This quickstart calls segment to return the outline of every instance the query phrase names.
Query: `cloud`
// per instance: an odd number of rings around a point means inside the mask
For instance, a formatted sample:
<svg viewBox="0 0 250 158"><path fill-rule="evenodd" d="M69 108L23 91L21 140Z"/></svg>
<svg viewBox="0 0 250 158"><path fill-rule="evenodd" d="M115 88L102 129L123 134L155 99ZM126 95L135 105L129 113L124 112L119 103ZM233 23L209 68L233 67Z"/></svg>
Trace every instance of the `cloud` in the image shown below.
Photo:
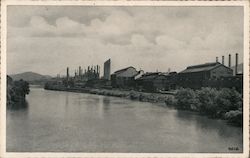
<svg viewBox="0 0 250 158"><path fill-rule="evenodd" d="M177 40L168 36L164 35L162 36L160 36L156 37L156 41L157 45L160 45L158 46L163 47L169 50L178 49L185 49L186 45L186 43L180 40Z"/></svg>
<svg viewBox="0 0 250 158"><path fill-rule="evenodd" d="M229 52L238 52L242 57L243 51L243 23L242 19L243 15L241 8L233 7L168 7L50 7L38 6L33 8L29 7L14 7L9 10L8 23L8 72L17 72L26 70L40 72L44 74L55 74L59 72L67 66L74 67L81 65L83 67L93 64L102 64L106 59L111 58L114 65L113 71L130 65L149 71L167 71L168 67L172 67L172 70L180 71L190 64L199 64L205 62L214 61L215 56L225 55ZM24 14L19 15L23 10Z"/></svg>
<svg viewBox="0 0 250 158"><path fill-rule="evenodd" d="M23 37L46 37L69 36L73 36L84 35L84 31L85 25L72 20L67 17L61 17L57 19L56 20L55 25L52 25L48 23L44 17L38 16L32 16L28 25L29 26L21 27L11 27L10 25L8 32L8 37L18 37L16 36Z"/></svg>
<svg viewBox="0 0 250 158"><path fill-rule="evenodd" d="M136 47L143 48L152 46L150 45L152 44L148 42L146 38L142 35L136 34L134 34L131 38L131 44L135 46Z"/></svg>

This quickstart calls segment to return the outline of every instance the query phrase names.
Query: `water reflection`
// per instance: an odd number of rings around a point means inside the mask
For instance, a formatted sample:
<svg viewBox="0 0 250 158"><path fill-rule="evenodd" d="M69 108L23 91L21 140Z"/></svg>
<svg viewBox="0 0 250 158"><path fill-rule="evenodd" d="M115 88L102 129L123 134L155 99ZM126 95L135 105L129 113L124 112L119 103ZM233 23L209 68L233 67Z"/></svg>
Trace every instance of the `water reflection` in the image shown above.
<svg viewBox="0 0 250 158"><path fill-rule="evenodd" d="M7 110L27 110L29 106L28 102L26 100L23 102L14 103L12 104L7 106Z"/></svg>
<svg viewBox="0 0 250 158"><path fill-rule="evenodd" d="M69 104L69 94L67 92L65 98L65 104L67 108Z"/></svg>
<svg viewBox="0 0 250 158"><path fill-rule="evenodd" d="M102 102L104 111L108 111L110 108L110 98L105 97L105 98L102 99Z"/></svg>
<svg viewBox="0 0 250 158"><path fill-rule="evenodd" d="M234 129L239 132L243 132L241 127L233 127L227 124L225 120L215 119L209 118L206 116L202 116L201 114L194 112L178 110L177 109L176 116L177 117L179 118L187 124L193 125L195 126L197 130L202 130L206 132L212 132L216 131L219 135L224 137L228 137L232 136L232 130L234 130Z"/></svg>

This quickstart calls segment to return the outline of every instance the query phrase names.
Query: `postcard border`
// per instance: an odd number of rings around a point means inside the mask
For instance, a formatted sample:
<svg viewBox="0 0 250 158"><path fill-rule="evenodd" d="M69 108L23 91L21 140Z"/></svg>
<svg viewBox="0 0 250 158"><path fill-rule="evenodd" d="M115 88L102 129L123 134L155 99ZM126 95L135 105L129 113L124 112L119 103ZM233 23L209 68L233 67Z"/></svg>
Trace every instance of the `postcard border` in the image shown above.
<svg viewBox="0 0 250 158"><path fill-rule="evenodd" d="M127 157L146 158L153 157L151 158L176 157L249 157L249 2L247 1L85 1L75 0L69 1L59 0L51 1L39 0L35 1L27 0L22 1L12 0L2 0L1 3L1 110L0 108L1 116L0 125L5 128L1 128L0 133L1 142L0 157L67 157L113 157L119 158L122 157ZM45 5L54 6L58 5L62 6L77 6L81 5L86 6L244 6L244 54L243 52L244 59L244 83L243 81L244 89L243 87L244 93L244 103L243 140L243 153L241 154L210 153L73 153L75 152L69 153L63 152L58 153L54 152L45 152L41 153L35 152L26 152L22 153L6 152L6 96L6 49L7 19L6 21L7 13L7 5Z"/></svg>

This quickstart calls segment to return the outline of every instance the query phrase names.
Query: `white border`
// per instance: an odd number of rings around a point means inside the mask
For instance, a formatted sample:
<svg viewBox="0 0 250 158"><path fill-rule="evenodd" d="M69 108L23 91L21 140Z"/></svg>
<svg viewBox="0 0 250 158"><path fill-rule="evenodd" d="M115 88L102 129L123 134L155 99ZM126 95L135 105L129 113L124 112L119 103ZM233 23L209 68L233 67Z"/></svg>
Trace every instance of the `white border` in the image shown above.
<svg viewBox="0 0 250 158"><path fill-rule="evenodd" d="M9 158L20 157L97 157L113 157L111 158L130 157L142 158L148 157L152 158L175 157L230 157L242 157L246 158L249 157L249 2L247 1L78 1L75 0L71 1L47 1L43 0L31 1L24 0L20 1L16 0L2 0L1 3L1 110L0 108L1 115L0 126L1 124L0 138L1 146L0 153L0 157L11 157ZM243 82L244 88L244 121L243 130L244 128L243 137L243 153L241 154L233 153L235 154L213 153L149 153L61 153L51 152L41 153L35 152L31 153L21 152L23 153L6 152L6 96L6 42L7 26L6 21L7 14L6 9L8 5L47 5L51 6L55 5L68 6L68 5L73 6L83 5L84 6L244 6L244 84Z"/></svg>

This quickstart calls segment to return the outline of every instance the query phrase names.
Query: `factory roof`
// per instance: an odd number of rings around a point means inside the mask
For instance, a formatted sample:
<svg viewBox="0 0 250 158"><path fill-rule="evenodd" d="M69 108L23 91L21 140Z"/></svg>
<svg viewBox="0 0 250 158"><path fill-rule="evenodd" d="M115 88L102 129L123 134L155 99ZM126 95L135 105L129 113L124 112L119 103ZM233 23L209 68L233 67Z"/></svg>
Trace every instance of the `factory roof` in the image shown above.
<svg viewBox="0 0 250 158"><path fill-rule="evenodd" d="M130 68L136 69L134 67L130 66L128 67L126 67L126 68L115 71L114 74L118 74L123 72Z"/></svg>
<svg viewBox="0 0 250 158"><path fill-rule="evenodd" d="M157 74L153 73L155 74L144 74L141 78L140 76L139 80L150 80L154 79L159 75Z"/></svg>
<svg viewBox="0 0 250 158"><path fill-rule="evenodd" d="M172 75L176 73L174 72L167 73L157 72L153 72L151 73L146 73L143 75L141 75L143 76L138 79L141 80L150 80L155 79L159 77L164 77L164 78Z"/></svg>
<svg viewBox="0 0 250 158"><path fill-rule="evenodd" d="M214 62L212 63L207 63L198 65L190 66L189 66L184 70L179 73L191 73L196 72L209 71L220 66L223 66L229 69L231 68L227 67L224 65L218 62Z"/></svg>

